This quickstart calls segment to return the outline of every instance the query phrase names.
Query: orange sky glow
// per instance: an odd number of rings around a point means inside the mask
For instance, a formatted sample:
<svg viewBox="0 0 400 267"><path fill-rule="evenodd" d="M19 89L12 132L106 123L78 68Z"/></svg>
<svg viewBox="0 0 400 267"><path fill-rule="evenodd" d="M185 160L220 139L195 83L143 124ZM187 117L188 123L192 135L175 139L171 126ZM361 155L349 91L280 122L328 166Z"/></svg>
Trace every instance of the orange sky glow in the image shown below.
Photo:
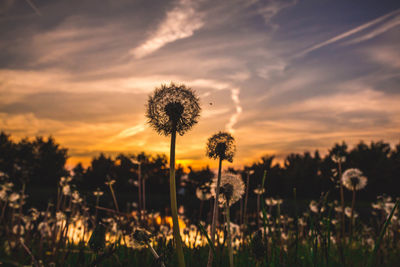
<svg viewBox="0 0 400 267"><path fill-rule="evenodd" d="M38 7L34 11L26 2L9 0L0 5L0 50L0 128L17 140L24 137L51 136L69 151L68 167L80 162L87 166L93 157L102 152L113 157L121 153L169 154L169 137L160 136L146 123L145 108L148 97L156 87L173 82L191 87L200 98L202 111L198 124L183 136L177 136L177 164L199 168L209 165L213 169L218 163L205 157L205 146L208 138L219 131L229 131L236 139L237 153L232 164L225 165L239 168L258 160L264 155L276 155L276 163L282 162L287 154L318 150L324 155L335 143L345 141L351 146L362 140L366 142L383 140L393 145L400 143L400 5L399 1L362 1L363 9L355 8L350 1L327 1L320 5L314 5L309 1L196 1L184 0L160 1L157 5L132 1L105 1L101 6L95 1L34 1Z"/></svg>

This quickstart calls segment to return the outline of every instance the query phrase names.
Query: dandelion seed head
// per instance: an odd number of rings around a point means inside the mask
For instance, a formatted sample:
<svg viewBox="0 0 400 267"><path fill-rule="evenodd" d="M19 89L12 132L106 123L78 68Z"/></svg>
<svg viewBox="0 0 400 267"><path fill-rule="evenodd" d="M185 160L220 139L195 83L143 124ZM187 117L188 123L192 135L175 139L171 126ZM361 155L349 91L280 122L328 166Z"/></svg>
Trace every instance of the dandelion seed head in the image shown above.
<svg viewBox="0 0 400 267"><path fill-rule="evenodd" d="M212 195L210 191L210 187L206 186L202 186L197 188L196 189L196 195L199 200L204 201L209 199L213 196Z"/></svg>
<svg viewBox="0 0 400 267"><path fill-rule="evenodd" d="M367 179L364 175L363 177L361 170L354 168L352 168L345 171L342 176L342 182L345 187L349 190L359 190L364 188L367 184Z"/></svg>
<svg viewBox="0 0 400 267"><path fill-rule="evenodd" d="M146 117L148 118L148 122L159 134L168 135L175 131L182 135L192 127L197 122L200 112L199 100L192 89L189 88L184 85L177 85L172 82L169 86L163 85L155 90L154 95L149 97L147 108Z"/></svg>
<svg viewBox="0 0 400 267"><path fill-rule="evenodd" d="M261 186L257 187L255 190L254 188L254 193L257 195L261 195L265 192L265 188L261 188Z"/></svg>
<svg viewBox="0 0 400 267"><path fill-rule="evenodd" d="M232 163L234 155L236 151L235 140L230 133L224 132L219 132L208 139L206 150L206 154L209 158L226 160Z"/></svg>
<svg viewBox="0 0 400 267"><path fill-rule="evenodd" d="M235 203L241 198L244 193L245 186L240 176L230 173L225 173L221 175L220 188L220 192L218 201L220 206L224 206L228 198L229 201L229 206ZM211 192L214 198L216 197L217 177L213 179L211 187Z"/></svg>
<svg viewBox="0 0 400 267"><path fill-rule="evenodd" d="M99 197L103 195L105 193L99 189L101 188L97 188L93 193L94 196Z"/></svg>

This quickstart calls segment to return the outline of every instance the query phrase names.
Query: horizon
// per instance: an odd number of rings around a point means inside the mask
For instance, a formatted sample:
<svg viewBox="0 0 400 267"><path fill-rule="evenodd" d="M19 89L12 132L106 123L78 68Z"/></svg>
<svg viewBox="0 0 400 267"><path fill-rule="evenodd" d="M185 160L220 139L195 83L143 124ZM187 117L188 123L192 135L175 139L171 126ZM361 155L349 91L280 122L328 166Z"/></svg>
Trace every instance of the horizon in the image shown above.
<svg viewBox="0 0 400 267"><path fill-rule="evenodd" d="M105 1L100 5L94 1L20 1L8 0L0 5L0 47L3 52L0 56L0 128L16 140L26 137L51 136L69 152L68 167L82 161L86 167L93 158L103 152L109 156L142 152L169 155L169 137L160 136L148 125L144 114L148 96L159 86L173 82L191 87L199 96L202 109L198 124L183 136L177 136L177 164L199 168L207 166L214 169L218 163L205 157L206 140L217 131L229 131L236 139L237 153L232 164L224 163L224 167L240 167L257 161L265 154L276 155L275 161L281 162L288 154L319 151L322 157L336 143L346 142L350 149L360 142L385 141L393 147L400 142L400 22L400 2L396 1L290 1L193 1L185 0L129 3L131 1Z"/></svg>

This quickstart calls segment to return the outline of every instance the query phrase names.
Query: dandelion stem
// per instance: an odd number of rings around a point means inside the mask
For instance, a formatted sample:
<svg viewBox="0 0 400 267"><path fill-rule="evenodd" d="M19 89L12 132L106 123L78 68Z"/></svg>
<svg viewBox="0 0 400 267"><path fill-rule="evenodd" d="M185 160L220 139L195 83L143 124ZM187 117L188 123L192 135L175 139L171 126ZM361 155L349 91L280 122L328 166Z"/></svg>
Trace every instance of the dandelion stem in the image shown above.
<svg viewBox="0 0 400 267"><path fill-rule="evenodd" d="M141 164L139 161L138 172L138 191L139 201L138 205L139 211L139 221L143 220L142 219L142 196L141 185L142 187L141 178Z"/></svg>
<svg viewBox="0 0 400 267"><path fill-rule="evenodd" d="M344 193L342 179L341 180L342 172L341 162L339 159L338 164L339 178L340 190L341 204L342 208L341 221L342 234L342 238L344 238L345 234L345 218L344 211L345 207L344 200Z"/></svg>
<svg viewBox="0 0 400 267"><path fill-rule="evenodd" d="M354 218L354 211L355 199L356 191L356 187L354 186L353 190L352 203L351 210L350 223L349 227L350 241L352 237L352 233L354 225L353 226L354 222L353 220Z"/></svg>
<svg viewBox="0 0 400 267"><path fill-rule="evenodd" d="M111 183L109 183L109 187L112 195L115 207L117 211L118 213L119 211L119 209L117 201L115 195L113 188Z"/></svg>
<svg viewBox="0 0 400 267"><path fill-rule="evenodd" d="M226 212L227 229L228 241L228 245L229 259L230 267L234 267L233 260L233 256L232 239L230 229L230 214L229 203L229 199L227 199L225 204Z"/></svg>
<svg viewBox="0 0 400 267"><path fill-rule="evenodd" d="M218 172L217 185L216 189L214 202L213 213L211 229L211 242L214 246L215 242L215 236L216 222L218 215L218 204L220 187L221 175L222 163L222 159L220 156L219 161L219 167ZM211 247L209 251L207 267L211 267L212 266L213 258L213 254L211 249Z"/></svg>
<svg viewBox="0 0 400 267"><path fill-rule="evenodd" d="M179 224L177 210L176 189L175 180L175 153L176 135L176 131L172 131L171 137L170 160L170 191L171 209L171 213L173 221L173 233L177 252L178 256L178 261L179 267L184 267L185 265L182 243L180 233Z"/></svg>
<svg viewBox="0 0 400 267"><path fill-rule="evenodd" d="M247 225L247 204L248 200L249 186L249 180L250 174L247 170L246 188L246 192L244 204L244 224Z"/></svg>

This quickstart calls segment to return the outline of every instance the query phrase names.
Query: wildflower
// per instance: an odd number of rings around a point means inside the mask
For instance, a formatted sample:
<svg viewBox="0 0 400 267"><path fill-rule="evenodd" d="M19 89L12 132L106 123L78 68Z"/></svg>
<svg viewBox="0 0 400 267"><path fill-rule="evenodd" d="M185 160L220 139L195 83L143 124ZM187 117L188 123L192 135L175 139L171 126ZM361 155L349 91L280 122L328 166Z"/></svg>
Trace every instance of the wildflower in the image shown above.
<svg viewBox="0 0 400 267"><path fill-rule="evenodd" d="M345 187L349 190L358 190L362 189L366 186L367 182L367 178L364 176L362 176L362 172L358 169L354 168L352 168L345 171L342 176L342 182Z"/></svg>
<svg viewBox="0 0 400 267"><path fill-rule="evenodd" d="M75 189L72 193L72 203L77 204L82 202L82 198L80 196L78 191L76 190Z"/></svg>
<svg viewBox="0 0 400 267"><path fill-rule="evenodd" d="M310 210L315 213L318 213L319 209L318 208L318 203L314 200L312 200L309 205Z"/></svg>
<svg viewBox="0 0 400 267"><path fill-rule="evenodd" d="M62 187L62 191L64 195L70 195L71 193L70 185L67 184Z"/></svg>
<svg viewBox="0 0 400 267"><path fill-rule="evenodd" d="M266 205L269 206L274 206L278 204L277 200L275 200L275 199L271 197L272 198L266 198L265 201Z"/></svg>
<svg viewBox="0 0 400 267"><path fill-rule="evenodd" d="M112 186L116 181L113 179L111 179L107 181L104 183L108 186Z"/></svg>
<svg viewBox="0 0 400 267"><path fill-rule="evenodd" d="M7 198L7 194L6 190L2 189L1 191L0 189L0 200L5 201Z"/></svg>
<svg viewBox="0 0 400 267"><path fill-rule="evenodd" d="M358 216L358 214L354 211L351 210L353 209L349 207L345 207L345 215L350 218L352 217L352 212L354 213L353 216L355 218L359 217Z"/></svg>
<svg viewBox="0 0 400 267"><path fill-rule="evenodd" d="M219 159L218 175L216 180L214 182L214 190L213 194L215 199L213 207L213 214L211 230L211 242L214 243L215 239L215 234L216 220L218 216L218 203L220 199L221 176L222 162L224 160L231 162L233 161L233 157L236 149L234 142L234 138L229 133L223 132L219 132L208 139L208 142L206 148L206 155L211 158L215 159ZM207 266L211 266L213 257L212 249L210 247ZM225 188L225 193L227 193L229 188Z"/></svg>
<svg viewBox="0 0 400 267"><path fill-rule="evenodd" d="M105 192L101 191L98 187L93 193L94 196L99 197L103 195L104 193Z"/></svg>
<svg viewBox="0 0 400 267"><path fill-rule="evenodd" d="M30 211L31 218L34 222L35 221L39 218L40 214L40 212L35 208L30 208L29 213Z"/></svg>
<svg viewBox="0 0 400 267"><path fill-rule="evenodd" d="M38 229L42 236L47 237L45 236L50 236L51 234L51 229L48 223L46 222L40 222L38 225Z"/></svg>
<svg viewBox="0 0 400 267"><path fill-rule="evenodd" d="M230 173L224 173L221 178L221 193L218 200L220 205L223 206L227 200L229 201L229 205L231 205L239 200L242 196L244 192L245 187L243 182L239 175L235 175ZM211 186L212 190L211 191L213 197L216 197L216 187L217 179L214 178L213 182Z"/></svg>
<svg viewBox="0 0 400 267"><path fill-rule="evenodd" d="M265 188L261 188L261 186L257 187L255 190L254 188L254 193L257 195L261 195L265 192Z"/></svg>
<svg viewBox="0 0 400 267"><path fill-rule="evenodd" d="M346 157L344 156L340 156L339 154L335 154L331 156L332 161L336 163L342 163L342 164L346 161Z"/></svg>
<svg viewBox="0 0 400 267"><path fill-rule="evenodd" d="M15 202L19 200L20 196L20 195L16 193L12 193L9 197L9 202Z"/></svg>
<svg viewBox="0 0 400 267"><path fill-rule="evenodd" d="M149 124L160 134L167 135L165 136L171 135L170 158L170 188L171 210L173 221L173 229L175 245L178 256L178 263L180 267L184 267L185 265L182 245L182 241L180 235L176 198L175 171L175 155L176 133L183 135L186 131L190 130L193 125L197 123L200 111L199 100L191 89L183 85L178 86L172 83L171 82L170 86L162 85L161 88L156 88L153 96L149 97L146 115Z"/></svg>
<svg viewBox="0 0 400 267"><path fill-rule="evenodd" d="M231 134L230 134L226 132L219 132L208 139L206 154L209 158L225 160L232 162L236 150L235 141Z"/></svg>
<svg viewBox="0 0 400 267"><path fill-rule="evenodd" d="M197 188L196 189L196 195L199 200L204 201L210 199L212 195L209 187L202 186Z"/></svg>
<svg viewBox="0 0 400 267"><path fill-rule="evenodd" d="M169 86L165 85L161 85L161 88L156 88L153 96L149 98L146 116L147 116L149 122L157 132L166 136L174 132L178 132L181 136L192 127L197 121L200 111L199 100L195 95L192 89L188 88L184 85L176 85L172 82Z"/></svg>
<svg viewBox="0 0 400 267"><path fill-rule="evenodd" d="M325 207L321 206L319 203L314 200L312 200L309 205L310 210L315 213L323 212L325 211Z"/></svg>
<svg viewBox="0 0 400 267"><path fill-rule="evenodd" d="M69 182L70 182L72 181L72 177L61 177L60 180L59 184L62 188L63 187L69 184Z"/></svg>

